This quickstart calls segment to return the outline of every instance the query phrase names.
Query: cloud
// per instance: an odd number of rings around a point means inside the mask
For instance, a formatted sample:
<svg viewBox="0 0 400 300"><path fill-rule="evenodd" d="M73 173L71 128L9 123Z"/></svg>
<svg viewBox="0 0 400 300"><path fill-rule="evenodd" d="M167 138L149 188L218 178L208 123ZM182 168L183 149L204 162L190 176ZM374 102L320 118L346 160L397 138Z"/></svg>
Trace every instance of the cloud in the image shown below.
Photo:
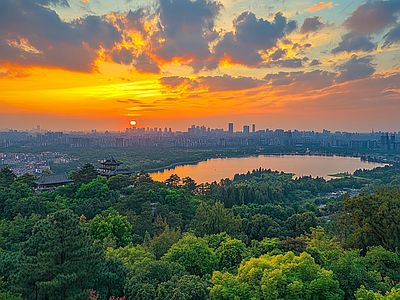
<svg viewBox="0 0 400 300"><path fill-rule="evenodd" d="M215 1L198 0L194 1L188 0L160 0L160 4L158 9L159 15L159 30L152 37L152 53L160 60L170 62L177 58L184 62L194 62L207 60L211 55L208 43L219 35L214 33L214 23L223 5Z"/></svg>
<svg viewBox="0 0 400 300"><path fill-rule="evenodd" d="M0 70L0 79L4 79L19 78L24 78L29 76L31 75L27 72L23 70L7 69L3 69L5 70Z"/></svg>
<svg viewBox="0 0 400 300"><path fill-rule="evenodd" d="M162 85L167 86L171 89L175 89L175 88L184 84L185 83L188 85L192 82L194 81L188 78L176 76L170 76L168 77L164 77L160 78L160 81Z"/></svg>
<svg viewBox="0 0 400 300"><path fill-rule="evenodd" d="M51 5L65 7L69 7L69 4L67 0L37 0L36 3L40 5L47 6Z"/></svg>
<svg viewBox="0 0 400 300"><path fill-rule="evenodd" d="M296 83L311 90L317 89L317 90L325 88L330 86L333 85L335 79L337 75L335 72L331 72L319 70L314 70L316 71L306 72L301 72L298 74L294 75Z"/></svg>
<svg viewBox="0 0 400 300"><path fill-rule="evenodd" d="M333 86L337 83L341 83L358 79L361 79L369 77L375 72L375 68L371 61L373 60L373 56L358 57L354 54L348 61L335 67L336 72L332 72L320 70L316 70L308 72L303 71L291 72L281 72L274 74L268 74L263 78L270 86L287 86L279 92L283 95L290 93L296 94L297 93L308 93L313 91L327 88Z"/></svg>
<svg viewBox="0 0 400 300"><path fill-rule="evenodd" d="M144 53L143 53L138 56L138 57L133 65L138 72L141 73L153 73L157 74L160 73L160 69L157 62L154 61L151 57Z"/></svg>
<svg viewBox="0 0 400 300"><path fill-rule="evenodd" d="M47 5L57 5L68 6L68 2L61 0L41 0L37 1L23 0L1 0L0 5L0 39L0 64L13 64L21 66L38 66L52 68L59 68L72 71L91 72L96 68L95 61L97 57L97 53L101 48L109 49L122 40L121 33L106 17L90 16L70 22L63 22L54 10L50 9Z"/></svg>
<svg viewBox="0 0 400 300"><path fill-rule="evenodd" d="M336 82L341 83L348 81L359 79L366 78L372 75L375 71L375 67L371 62L374 57L372 56L358 57L354 54L348 61L336 67L336 71L340 71L340 75L337 77Z"/></svg>
<svg viewBox="0 0 400 300"><path fill-rule="evenodd" d="M384 36L385 40L383 47L388 47L392 45L394 43L399 43L400 41L400 24L397 25L397 26L393 28Z"/></svg>
<svg viewBox="0 0 400 300"><path fill-rule="evenodd" d="M234 77L227 75L221 76L199 76L194 79L185 77L174 76L159 78L162 85L166 86L170 89L177 89L189 91L200 90L207 90L208 92L231 91L243 90L255 88L260 86L266 83L262 80L256 79L252 77Z"/></svg>
<svg viewBox="0 0 400 300"><path fill-rule="evenodd" d="M293 84L291 89L294 93L297 89L298 92L303 92L313 90L317 90L332 86L338 73L319 70L314 71L308 72L301 71L295 72L280 72L276 74L267 74L264 78L270 85L275 86L287 86ZM289 92L286 89L285 92Z"/></svg>
<svg viewBox="0 0 400 300"><path fill-rule="evenodd" d="M348 52L348 53L361 51L364 52L369 52L377 49L377 44L372 42L372 38L368 36L366 36L360 35L356 33L351 32L342 36L342 40L336 48L332 49L331 53L335 54L337 53L344 52Z"/></svg>
<svg viewBox="0 0 400 300"><path fill-rule="evenodd" d="M297 52L298 56L300 54L304 54L306 51L307 50L313 46L309 43L303 44L304 45L297 43L295 43L294 45L293 43L292 50Z"/></svg>
<svg viewBox="0 0 400 300"><path fill-rule="evenodd" d="M126 15L122 15L120 19L118 19L118 25L126 30L135 31L139 32L142 36L146 37L148 35L148 31L146 30L146 26L145 22L148 17L150 17L150 13L145 11L142 7L138 9L133 11L131 9ZM133 42L129 37L126 37L128 42Z"/></svg>
<svg viewBox="0 0 400 300"><path fill-rule="evenodd" d="M229 32L225 33L222 39L216 44L214 56L218 59L227 59L232 63L245 65L251 67L258 67L264 62L259 52L272 49L277 46L278 41L297 28L297 21L288 21L281 12L276 13L272 22L261 18L257 19L255 15L250 12L244 12L234 20L234 32Z"/></svg>
<svg viewBox="0 0 400 300"><path fill-rule="evenodd" d="M278 49L269 57L273 60L277 60L285 56L286 56L287 52L287 49Z"/></svg>
<svg viewBox="0 0 400 300"><path fill-rule="evenodd" d="M111 53L111 58L115 63L128 65L132 63L133 59L133 57L132 52L125 48L121 48L120 50L116 49L114 49Z"/></svg>
<svg viewBox="0 0 400 300"><path fill-rule="evenodd" d="M294 82L294 78L290 76L290 73L286 72L280 72L276 74L267 74L264 78L270 85L275 86L288 85Z"/></svg>
<svg viewBox="0 0 400 300"><path fill-rule="evenodd" d="M302 61L304 60L297 58L289 58L291 59L280 60L272 62L269 63L268 66L271 67L279 66L285 68L299 68L303 66Z"/></svg>
<svg viewBox="0 0 400 300"><path fill-rule="evenodd" d="M238 90L242 90L255 88L265 83L261 80L250 77L243 77L241 76L237 77L233 77L226 75L222 76L214 76L200 77L199 79L202 85L205 85L209 87L208 89L210 92L219 91L225 91L232 90L230 91Z"/></svg>
<svg viewBox="0 0 400 300"><path fill-rule="evenodd" d="M386 125L391 120L399 121L395 116L399 109L400 102L399 99L399 94L395 92L400 90L400 73L394 73L390 74L376 74L372 77L348 82L347 84L338 88L334 86L325 93L321 94L317 97L305 97L300 101L287 102L287 108L292 107L294 111L301 109L310 109L318 111L318 113L328 112L327 116L331 115L332 110L341 111L340 116L346 115L358 124L363 122L370 127L376 122ZM363 111L369 111L368 115L363 116ZM337 112L332 116L337 117Z"/></svg>
<svg viewBox="0 0 400 300"><path fill-rule="evenodd" d="M324 27L325 25L324 23L320 21L321 19L321 17L315 16L313 17L309 17L305 18L300 30L300 33L305 34L311 32L315 32Z"/></svg>
<svg viewBox="0 0 400 300"><path fill-rule="evenodd" d="M333 7L332 2L319 2L321 3L317 4L314 5L310 8L305 9L304 11L312 13L313 12L319 11L324 9L326 8L331 9Z"/></svg>
<svg viewBox="0 0 400 300"><path fill-rule="evenodd" d="M314 59L310 62L310 66L314 66L322 64L318 59Z"/></svg>
<svg viewBox="0 0 400 300"><path fill-rule="evenodd" d="M357 7L357 9L353 12L351 16L346 19L343 24L350 30L362 34L370 34L379 32L384 29L396 23L397 15L400 11L400 1L396 0L391 0L387 1L368 1Z"/></svg>

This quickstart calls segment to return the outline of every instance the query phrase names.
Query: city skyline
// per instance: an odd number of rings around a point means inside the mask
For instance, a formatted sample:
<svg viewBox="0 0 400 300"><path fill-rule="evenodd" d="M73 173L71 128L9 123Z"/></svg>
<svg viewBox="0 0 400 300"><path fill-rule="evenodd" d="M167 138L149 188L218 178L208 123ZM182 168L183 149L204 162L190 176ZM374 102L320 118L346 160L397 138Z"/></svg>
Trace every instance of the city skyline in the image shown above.
<svg viewBox="0 0 400 300"><path fill-rule="evenodd" d="M124 130L133 119L139 127L170 127L181 131L194 123L213 128L225 128L230 121L239 126L257 124L257 128L277 128L321 131L325 128L332 131L370 132L372 128L387 132L399 131L400 125L398 115L400 108L400 2L396 0L366 1L281 1L241 0L237 1L181 0L100 1L80 0L3 0L0 4L0 128L29 129L40 123L42 127L53 131L92 130Z"/></svg>
<svg viewBox="0 0 400 300"><path fill-rule="evenodd" d="M396 133L400 134L400 130L396 131L376 130L372 127L370 131L360 131L334 130L323 128L320 130L309 129L311 130L304 129L304 130L296 128L263 128L255 124L248 124L238 125L232 122L228 122L225 126L212 128L203 124L199 125L193 124L186 128L180 129L175 129L171 127L163 126L165 127L136 126L137 124L126 127L120 130L113 130L109 129L101 130L94 129L80 130L55 130L44 128L41 125L37 125L29 129L0 128L0 132L6 133L15 131L16 132L43 133L49 132L80 133L108 133L106 132L120 133L132 131L133 132L144 132L148 133L152 132L169 133L182 133L186 132L190 134L190 130L203 129L209 132L210 130L215 131L221 131L227 133L256 133L262 131L272 132L276 131L295 132L336 133L358 133L362 134L375 133Z"/></svg>

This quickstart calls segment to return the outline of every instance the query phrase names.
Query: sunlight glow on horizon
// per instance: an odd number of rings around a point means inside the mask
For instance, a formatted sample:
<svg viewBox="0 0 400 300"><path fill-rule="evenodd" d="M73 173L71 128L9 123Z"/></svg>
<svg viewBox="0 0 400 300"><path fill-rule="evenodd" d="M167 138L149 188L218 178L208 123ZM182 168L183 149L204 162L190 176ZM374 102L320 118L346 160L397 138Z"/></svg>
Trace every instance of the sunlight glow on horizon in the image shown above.
<svg viewBox="0 0 400 300"><path fill-rule="evenodd" d="M33 9L31 19L25 19L25 14L12 5L21 19L10 20L0 33L7 37L6 46L10 54L0 53L0 128L20 126L10 115L35 115L50 119L57 118L68 120L78 119L83 121L103 120L116 128L128 123L132 118L139 119L142 126L150 126L171 121L184 128L197 119L219 124L232 117L236 120L245 115L250 119L264 114L264 126L279 126L291 122L306 126L323 126L324 121L334 126L341 117L340 125L367 129L390 123L394 130L400 126L400 120L394 121L387 116L400 109L400 68L394 63L400 56L400 38L396 35L400 9L387 0L387 7L380 6L381 0L376 1L366 7L373 12L371 20L365 17L363 0L357 0L348 5L345 0L331 2L311 1L304 3L292 0L266 8L262 1L258 0L244 9L245 2L224 0L225 7L213 1L180 0L187 4L184 9L172 0L168 9L158 0L151 0L155 6L145 8L144 3L139 3L136 11L126 4L120 9L108 0L103 0L114 9L104 12L105 8L89 0L90 14L76 16L80 8L70 1L70 9L51 5L47 9L25 0L2 0L17 1L23 7L28 4L44 14L51 14L54 18L39 18ZM56 28L64 28L70 35L70 40L58 33ZM386 15L393 15L393 23L388 19Z"/></svg>

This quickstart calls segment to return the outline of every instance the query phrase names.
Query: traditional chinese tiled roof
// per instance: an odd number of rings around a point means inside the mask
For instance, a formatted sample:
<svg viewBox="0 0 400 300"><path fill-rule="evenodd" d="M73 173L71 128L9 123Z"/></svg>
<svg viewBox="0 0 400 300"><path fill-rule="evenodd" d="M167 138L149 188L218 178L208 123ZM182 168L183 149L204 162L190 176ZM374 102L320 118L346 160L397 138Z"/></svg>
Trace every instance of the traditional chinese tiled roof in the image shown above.
<svg viewBox="0 0 400 300"><path fill-rule="evenodd" d="M68 178L67 174L66 173L62 173L60 174L43 174L41 178L36 181L33 182L37 184L38 185L58 185L62 184L73 183L74 181Z"/></svg>
<svg viewBox="0 0 400 300"><path fill-rule="evenodd" d="M122 162L118 161L113 158L114 157L110 155L108 159L101 161L99 162L103 165L107 165L109 166L116 165L118 166L122 164Z"/></svg>

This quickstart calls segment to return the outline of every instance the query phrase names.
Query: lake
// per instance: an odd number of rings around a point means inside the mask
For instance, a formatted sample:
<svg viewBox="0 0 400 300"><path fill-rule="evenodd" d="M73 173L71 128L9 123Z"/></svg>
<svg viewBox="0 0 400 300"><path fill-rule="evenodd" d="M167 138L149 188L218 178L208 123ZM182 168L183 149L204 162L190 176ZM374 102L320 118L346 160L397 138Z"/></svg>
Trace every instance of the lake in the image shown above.
<svg viewBox="0 0 400 300"><path fill-rule="evenodd" d="M200 162L196 164L183 165L150 174L153 179L159 181L163 181L168 178L172 174L176 174L182 178L189 176L198 183L220 181L220 179L231 178L238 173L245 173L261 167L267 169L282 171L286 173L293 173L295 177L306 176L310 175L313 177L323 177L328 180L332 178L328 174L333 174L347 172L352 173L358 169L372 169L379 166L383 166L387 164L361 161L360 158L335 156L314 156L292 155L260 155L256 156L233 158L215 158Z"/></svg>

